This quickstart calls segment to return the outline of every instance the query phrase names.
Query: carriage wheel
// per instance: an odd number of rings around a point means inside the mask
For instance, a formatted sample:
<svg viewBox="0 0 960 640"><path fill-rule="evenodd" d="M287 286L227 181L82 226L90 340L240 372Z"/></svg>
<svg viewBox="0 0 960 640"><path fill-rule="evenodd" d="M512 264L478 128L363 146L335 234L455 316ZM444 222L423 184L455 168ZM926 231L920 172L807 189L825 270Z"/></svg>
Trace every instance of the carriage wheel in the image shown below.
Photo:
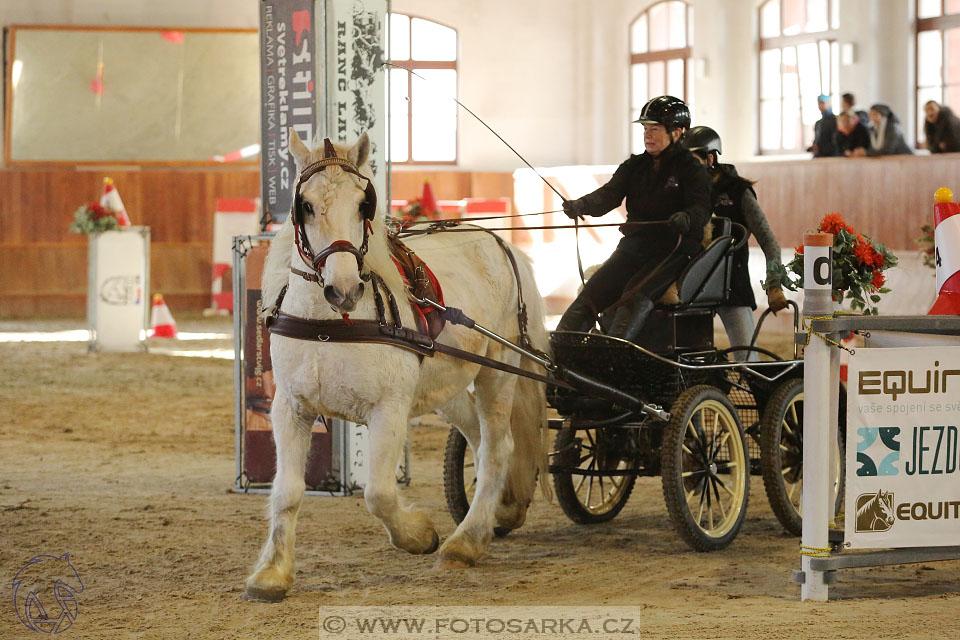
<svg viewBox="0 0 960 640"><path fill-rule="evenodd" d="M696 551L711 551L727 547L737 535L745 517L749 493L749 463L746 440L736 410L726 396L717 388L701 384L684 391L671 408L671 418L665 427L661 457L663 493L671 520L680 536Z"/></svg>
<svg viewBox="0 0 960 640"><path fill-rule="evenodd" d="M803 408L804 404L803 381L799 378L788 381L776 389L768 401L761 423L761 463L765 488L772 510L786 531L794 536L800 536L802 531L802 516ZM835 515L841 513L844 490L843 434L845 430L846 406L845 393L841 387L838 421L839 454L834 463L837 478L834 484Z"/></svg>
<svg viewBox="0 0 960 640"><path fill-rule="evenodd" d="M554 472L554 485L559 504L566 515L574 522L580 524L595 524L609 521L618 515L627 502L635 484L636 475L585 475L570 473ZM564 428L556 436L553 464L590 471L623 471L636 467L635 460L623 457L619 447L614 444L605 430Z"/></svg>
<svg viewBox="0 0 960 640"><path fill-rule="evenodd" d="M445 495L449 512L456 524L460 524L467 515L476 487L476 468L474 454L466 439L457 428L451 428L449 433L445 450L443 479ZM494 527L494 536L501 537L505 536L512 530L505 527Z"/></svg>

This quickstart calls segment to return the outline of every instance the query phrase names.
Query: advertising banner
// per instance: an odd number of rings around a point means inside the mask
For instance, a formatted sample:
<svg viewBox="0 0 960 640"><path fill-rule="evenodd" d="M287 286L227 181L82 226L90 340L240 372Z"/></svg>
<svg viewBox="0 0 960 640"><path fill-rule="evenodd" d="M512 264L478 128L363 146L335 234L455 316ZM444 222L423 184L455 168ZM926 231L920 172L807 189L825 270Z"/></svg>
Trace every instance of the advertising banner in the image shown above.
<svg viewBox="0 0 960 640"><path fill-rule="evenodd" d="M270 222L280 223L289 215L297 173L294 160L288 152L289 128L295 129L302 140L309 145L314 139L317 126L317 52L323 49L317 46L319 36L316 29L315 0L261 0L260 30L261 46L261 195L263 206L262 229Z"/></svg>
<svg viewBox="0 0 960 640"><path fill-rule="evenodd" d="M922 348L860 348L849 358L846 477L845 541L848 548L884 548L956 545L960 537L960 419L960 347L926 347Z"/></svg>
<svg viewBox="0 0 960 640"><path fill-rule="evenodd" d="M370 165L375 177L374 183L381 203L388 203L388 185L386 143L387 114L386 109L387 74L384 67L388 0L328 0L326 17L328 41L326 73L327 81L327 135L334 141L352 144L363 132L367 132L371 141Z"/></svg>

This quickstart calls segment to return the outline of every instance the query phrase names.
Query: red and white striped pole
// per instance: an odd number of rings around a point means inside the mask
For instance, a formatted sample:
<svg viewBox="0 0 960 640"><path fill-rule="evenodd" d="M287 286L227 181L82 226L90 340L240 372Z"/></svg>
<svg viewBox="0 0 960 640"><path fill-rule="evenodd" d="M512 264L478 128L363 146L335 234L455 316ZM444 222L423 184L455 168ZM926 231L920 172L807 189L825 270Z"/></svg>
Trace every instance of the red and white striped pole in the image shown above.
<svg viewBox="0 0 960 640"><path fill-rule="evenodd" d="M960 214L960 203L954 202L952 191L944 186L935 191L934 215L935 227L935 260L938 297L927 315L960 315Z"/></svg>

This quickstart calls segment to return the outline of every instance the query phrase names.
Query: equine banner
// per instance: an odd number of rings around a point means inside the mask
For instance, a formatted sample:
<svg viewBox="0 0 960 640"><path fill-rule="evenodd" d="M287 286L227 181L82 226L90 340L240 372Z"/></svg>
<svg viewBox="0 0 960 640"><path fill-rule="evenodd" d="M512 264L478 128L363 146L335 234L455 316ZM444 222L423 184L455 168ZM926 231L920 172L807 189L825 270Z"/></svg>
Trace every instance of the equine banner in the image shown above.
<svg viewBox="0 0 960 640"><path fill-rule="evenodd" d="M849 548L882 548L956 545L960 537L960 396L960 347L926 347L922 348L860 348L849 359L847 425L845 543Z"/></svg>
<svg viewBox="0 0 960 640"><path fill-rule="evenodd" d="M262 229L270 222L282 222L289 215L297 173L293 157L288 153L289 127L295 129L302 140L309 144L314 140L317 124L317 51L323 51L317 44L320 35L316 30L315 9L316 0L261 0L260 28L261 50L261 194L263 205Z"/></svg>
<svg viewBox="0 0 960 640"><path fill-rule="evenodd" d="M326 135L335 141L351 144L366 130L371 140L370 164L378 197L385 210L389 211L389 201L386 144L387 109L386 104L387 78L384 66L388 0L327 0L326 7L327 59L326 72L327 122Z"/></svg>

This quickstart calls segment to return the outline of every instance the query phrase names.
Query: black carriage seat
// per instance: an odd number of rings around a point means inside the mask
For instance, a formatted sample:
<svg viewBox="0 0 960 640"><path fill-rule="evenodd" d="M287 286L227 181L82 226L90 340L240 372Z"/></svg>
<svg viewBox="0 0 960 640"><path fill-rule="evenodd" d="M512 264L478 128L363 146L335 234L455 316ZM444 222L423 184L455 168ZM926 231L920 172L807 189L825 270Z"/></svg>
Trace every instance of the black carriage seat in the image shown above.
<svg viewBox="0 0 960 640"><path fill-rule="evenodd" d="M719 306L725 302L729 294L732 262L732 254L730 250L734 243L731 220L725 218L713 218L714 238L703 252L694 257L681 273L676 283L678 302L670 307L676 311L693 307Z"/></svg>
<svg viewBox="0 0 960 640"><path fill-rule="evenodd" d="M713 317L718 307L723 305L729 294L733 249L736 239L733 235L733 226L729 218L711 218L714 236L702 253L693 258L681 273L675 285L675 295L668 294L669 301L661 300L648 320L636 343L652 351L665 355L672 355L678 352L713 349Z"/></svg>

